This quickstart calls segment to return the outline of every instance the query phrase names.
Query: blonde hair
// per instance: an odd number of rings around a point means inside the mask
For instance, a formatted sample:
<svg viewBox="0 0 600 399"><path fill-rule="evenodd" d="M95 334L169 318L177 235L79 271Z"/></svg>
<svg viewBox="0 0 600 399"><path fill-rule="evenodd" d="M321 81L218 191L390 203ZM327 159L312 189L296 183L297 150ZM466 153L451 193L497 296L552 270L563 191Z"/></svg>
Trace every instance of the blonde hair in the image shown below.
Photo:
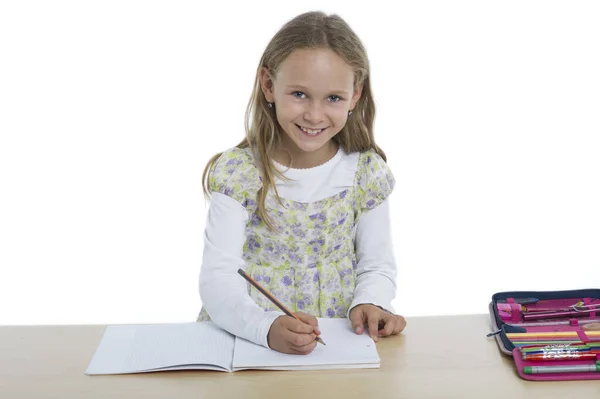
<svg viewBox="0 0 600 399"><path fill-rule="evenodd" d="M282 177L281 173L273 165L273 156L280 144L282 131L277 121L275 109L269 107L261 88L260 75L262 67L266 67L271 74L275 75L283 61L294 51L300 49L326 48L332 50L354 70L354 86L362 84L362 93L344 127L332 138L346 153L361 152L372 149L386 161L385 153L375 144L373 133L373 124L375 116L375 105L371 91L369 62L365 48L358 37L344 20L335 14L329 16L322 12L307 12L296 17L288 22L276 33L267 46L258 66L253 91L246 110L245 121L246 137L235 147L240 148L249 147L257 159L263 187L258 191L258 216L272 229L272 224L265 208L265 200L269 189L273 187L277 200L281 203L274 181L275 176ZM213 165L222 153L218 153L209 160L202 177L204 193L209 196L208 178Z"/></svg>

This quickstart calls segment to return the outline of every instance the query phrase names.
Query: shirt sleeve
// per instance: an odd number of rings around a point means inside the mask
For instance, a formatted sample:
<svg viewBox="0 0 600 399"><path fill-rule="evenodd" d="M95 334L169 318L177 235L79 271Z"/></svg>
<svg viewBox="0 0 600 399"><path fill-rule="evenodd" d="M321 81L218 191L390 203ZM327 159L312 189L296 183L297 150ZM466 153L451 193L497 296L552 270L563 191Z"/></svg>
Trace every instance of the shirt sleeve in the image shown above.
<svg viewBox="0 0 600 399"><path fill-rule="evenodd" d="M263 346L268 347L267 338L269 330L275 319L284 313L278 312L266 312L255 303L248 293L248 284L244 278L237 273L238 268L245 268L245 262L242 257L242 252L245 241L245 227L249 216L247 210L237 201L231 197L217 192L212 194L212 199L207 218L204 236L204 250L200 278L200 295L202 303L212 321L220 327L234 335Z"/></svg>
<svg viewBox="0 0 600 399"><path fill-rule="evenodd" d="M391 194L395 186L395 179L391 170L382 157L373 150L370 150L360 155L357 174L358 210L357 217L376 208Z"/></svg>
<svg viewBox="0 0 600 399"><path fill-rule="evenodd" d="M249 218L255 211L257 194L262 185L259 172L250 154L245 149L233 148L224 152L214 163L208 177L208 187L212 197L207 217L204 235L204 250L199 285L202 304L213 322L230 333L268 348L267 336L272 323L282 312L266 312L249 296L249 285L243 277L237 274L237 270L246 266L242 256L246 239L245 228Z"/></svg>
<svg viewBox="0 0 600 399"><path fill-rule="evenodd" d="M377 207L362 214L358 220L355 239L355 250L357 259L356 282L353 299L349 311L354 307L363 304L373 304L393 313L394 311L391 303L395 296L396 290L396 277L397 273L392 244L389 214L389 200L385 199Z"/></svg>
<svg viewBox="0 0 600 399"><path fill-rule="evenodd" d="M357 210L357 223L355 235L355 252L357 259L356 282L353 301L349 309L361 304L373 304L393 313L393 309L391 303L395 296L396 290L396 265L394 257L391 235L389 208L389 198L395 186L395 181L392 171L382 157L372 149L361 154L358 165L357 178L358 205Z"/></svg>

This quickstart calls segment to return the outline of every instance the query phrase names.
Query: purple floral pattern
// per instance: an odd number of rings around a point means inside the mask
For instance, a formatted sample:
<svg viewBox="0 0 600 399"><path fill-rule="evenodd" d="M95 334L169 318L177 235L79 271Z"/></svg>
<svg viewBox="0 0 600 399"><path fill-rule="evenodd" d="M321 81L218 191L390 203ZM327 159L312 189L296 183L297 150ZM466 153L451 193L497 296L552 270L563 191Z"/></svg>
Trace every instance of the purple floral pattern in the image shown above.
<svg viewBox="0 0 600 399"><path fill-rule="evenodd" d="M389 168L382 158L373 151L360 153L354 187L322 200L310 203L297 202L282 198L282 205L271 195L266 196L266 208L274 223L275 231L271 231L256 213L256 200L260 182L259 174L249 154L244 150L235 148L227 152L217 161L209 181L211 190L226 194L240 202L250 213L243 252L247 272L292 311L301 311L319 317L345 317L352 300L355 286L357 260L354 251L354 234L356 221L360 214L376 207L390 194L394 186L394 178ZM250 295L259 306L266 310L279 310L255 288L248 285ZM209 320L208 314L202 309L197 321Z"/></svg>

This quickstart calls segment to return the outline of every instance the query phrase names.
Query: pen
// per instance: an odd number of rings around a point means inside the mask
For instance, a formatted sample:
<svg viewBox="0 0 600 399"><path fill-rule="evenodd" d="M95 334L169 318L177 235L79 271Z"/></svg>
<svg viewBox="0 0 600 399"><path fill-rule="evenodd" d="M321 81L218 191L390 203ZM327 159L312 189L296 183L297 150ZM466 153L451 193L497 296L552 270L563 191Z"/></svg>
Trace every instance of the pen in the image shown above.
<svg viewBox="0 0 600 399"><path fill-rule="evenodd" d="M538 300L540 299L533 297L529 297L531 298L514 298L514 303L521 304L521 305L528 304L535 304L540 301ZM496 302L501 303L507 303L507 300L505 299L500 299Z"/></svg>
<svg viewBox="0 0 600 399"><path fill-rule="evenodd" d="M596 362L595 364L583 365L575 365L553 366L527 366L523 367L523 374L534 374L557 373L587 372L600 372L600 362Z"/></svg>
<svg viewBox="0 0 600 399"><path fill-rule="evenodd" d="M557 331L555 332L539 332L517 333L507 333L507 338L511 339L530 338L534 337L537 338L549 338L574 337L578 337L577 331ZM585 331L588 337L600 337L600 332Z"/></svg>
<svg viewBox="0 0 600 399"><path fill-rule="evenodd" d="M573 310L550 312L529 312L523 314L523 321L529 321L543 319L555 318L578 317L588 317L594 309L587 309L585 310Z"/></svg>
<svg viewBox="0 0 600 399"><path fill-rule="evenodd" d="M523 353L526 353L546 351L560 351L583 350L600 351L600 344L571 344L549 345L539 345L523 346L518 349Z"/></svg>
<svg viewBox="0 0 600 399"><path fill-rule="evenodd" d="M264 295L274 304L282 311L287 315L294 318L302 323L302 320L301 320L282 304L271 294L257 282L251 277L247 274L241 269L238 269L238 273L243 277L260 292ZM326 345L322 339L317 334L316 341L324 345Z"/></svg>
<svg viewBox="0 0 600 399"><path fill-rule="evenodd" d="M520 323L506 323L506 325L517 327L545 326L572 325L571 321L552 321L550 322L542 322ZM600 319L590 319L586 320L578 320L578 324L581 325L587 324L596 323L600 322Z"/></svg>
<svg viewBox="0 0 600 399"><path fill-rule="evenodd" d="M559 353L561 352L550 353L528 354L523 354L522 356L523 360L530 361L553 361L576 360L597 360L597 354L589 351L584 351L582 352L567 352Z"/></svg>

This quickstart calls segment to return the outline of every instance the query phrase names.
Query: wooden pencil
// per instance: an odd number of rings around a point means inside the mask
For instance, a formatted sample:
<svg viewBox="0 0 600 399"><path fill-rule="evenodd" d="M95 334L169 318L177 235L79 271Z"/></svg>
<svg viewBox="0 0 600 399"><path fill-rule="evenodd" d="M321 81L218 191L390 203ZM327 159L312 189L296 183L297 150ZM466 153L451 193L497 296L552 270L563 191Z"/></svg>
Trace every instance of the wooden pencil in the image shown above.
<svg viewBox="0 0 600 399"><path fill-rule="evenodd" d="M288 316L292 317L301 322L305 323L295 315L286 307L281 303L271 294L250 276L243 271L242 269L238 269L238 273L243 277L253 286L260 292L265 296L275 305ZM316 336L316 341L324 345L326 345L319 335Z"/></svg>

